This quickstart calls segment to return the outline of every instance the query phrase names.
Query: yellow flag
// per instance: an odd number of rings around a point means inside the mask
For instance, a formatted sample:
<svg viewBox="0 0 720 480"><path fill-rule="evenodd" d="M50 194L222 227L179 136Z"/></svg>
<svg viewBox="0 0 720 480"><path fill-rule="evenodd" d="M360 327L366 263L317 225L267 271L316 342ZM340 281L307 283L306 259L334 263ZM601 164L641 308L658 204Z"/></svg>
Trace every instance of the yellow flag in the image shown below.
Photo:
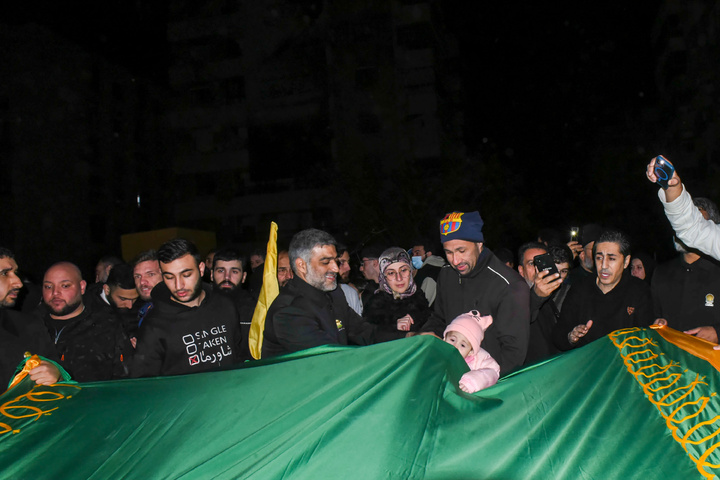
<svg viewBox="0 0 720 480"><path fill-rule="evenodd" d="M261 359L261 353L265 320L267 312L274 299L279 295L279 287L276 274L277 266L277 233L278 227L276 223L272 221L264 266L262 286L253 316L249 334L249 347L251 355L256 359Z"/></svg>

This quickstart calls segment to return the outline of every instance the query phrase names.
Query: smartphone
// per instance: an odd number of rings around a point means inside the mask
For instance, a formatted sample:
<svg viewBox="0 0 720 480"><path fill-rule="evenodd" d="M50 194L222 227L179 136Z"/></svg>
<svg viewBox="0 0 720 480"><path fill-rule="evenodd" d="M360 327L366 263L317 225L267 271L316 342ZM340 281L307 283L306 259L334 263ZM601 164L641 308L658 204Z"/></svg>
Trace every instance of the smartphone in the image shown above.
<svg viewBox="0 0 720 480"><path fill-rule="evenodd" d="M534 265L539 272L544 271L549 271L548 275L559 273L552 256L548 253L543 253L545 254L536 255L533 260Z"/></svg>
<svg viewBox="0 0 720 480"><path fill-rule="evenodd" d="M573 227L570 227L570 241L578 241L579 231L579 227L575 226L571 226Z"/></svg>
<svg viewBox="0 0 720 480"><path fill-rule="evenodd" d="M672 177L675 171L674 167L666 158L659 154L656 158L656 164L655 162L654 172L657 177L657 181L656 183L666 190L669 187L668 182Z"/></svg>

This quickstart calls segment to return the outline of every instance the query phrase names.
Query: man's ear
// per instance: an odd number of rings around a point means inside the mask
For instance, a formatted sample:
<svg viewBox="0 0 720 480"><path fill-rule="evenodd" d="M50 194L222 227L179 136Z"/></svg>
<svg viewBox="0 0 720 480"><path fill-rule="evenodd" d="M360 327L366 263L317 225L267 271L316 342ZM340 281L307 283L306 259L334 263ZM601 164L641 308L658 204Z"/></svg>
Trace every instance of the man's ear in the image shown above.
<svg viewBox="0 0 720 480"><path fill-rule="evenodd" d="M243 272L241 278L240 284L246 283L245 282L247 274L247 272Z"/></svg>
<svg viewBox="0 0 720 480"><path fill-rule="evenodd" d="M432 256L432 252L430 251L426 251L426 258Z"/></svg>
<svg viewBox="0 0 720 480"><path fill-rule="evenodd" d="M108 285L106 284L104 284L103 287L103 291L106 297L109 297L110 295L110 289Z"/></svg>
<svg viewBox="0 0 720 480"><path fill-rule="evenodd" d="M518 265L517 268L519 274L524 278L525 278L524 273L524 267L522 265Z"/></svg>
<svg viewBox="0 0 720 480"><path fill-rule="evenodd" d="M305 261L301 258L297 258L295 261L296 270L299 276L304 279L307 273L307 265Z"/></svg>
<svg viewBox="0 0 720 480"><path fill-rule="evenodd" d="M86 290L87 283L85 280L81 280L80 284L81 290L81 295L84 295Z"/></svg>
<svg viewBox="0 0 720 480"><path fill-rule="evenodd" d="M631 255L627 255L625 259L624 265L623 269L629 268L628 267L631 261Z"/></svg>
<svg viewBox="0 0 720 480"><path fill-rule="evenodd" d="M204 274L205 268L205 263L201 261L198 266L199 268L201 278Z"/></svg>

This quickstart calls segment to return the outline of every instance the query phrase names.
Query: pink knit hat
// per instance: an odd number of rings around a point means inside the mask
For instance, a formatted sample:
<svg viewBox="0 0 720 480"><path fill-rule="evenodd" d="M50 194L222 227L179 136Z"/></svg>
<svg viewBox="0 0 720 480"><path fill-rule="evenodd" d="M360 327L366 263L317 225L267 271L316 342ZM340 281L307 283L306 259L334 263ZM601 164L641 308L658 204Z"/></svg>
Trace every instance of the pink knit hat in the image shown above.
<svg viewBox="0 0 720 480"><path fill-rule="evenodd" d="M460 333L467 338L470 343L475 354L479 353L480 345L484 338L484 331L492 324L493 320L491 315L483 316L476 310L471 311L460 315L451 322L445 330L443 336L447 335L448 332L453 331Z"/></svg>

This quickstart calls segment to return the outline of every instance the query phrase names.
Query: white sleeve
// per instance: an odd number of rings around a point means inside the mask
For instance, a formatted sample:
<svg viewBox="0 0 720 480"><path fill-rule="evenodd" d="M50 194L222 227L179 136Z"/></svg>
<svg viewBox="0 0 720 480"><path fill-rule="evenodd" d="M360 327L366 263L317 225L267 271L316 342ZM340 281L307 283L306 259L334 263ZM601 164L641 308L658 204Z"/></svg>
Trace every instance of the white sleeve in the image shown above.
<svg viewBox="0 0 720 480"><path fill-rule="evenodd" d="M358 292L352 287L346 284L339 284L345 296L348 304L358 315L362 316L363 310L363 305Z"/></svg>
<svg viewBox="0 0 720 480"><path fill-rule="evenodd" d="M436 281L430 277L426 277L422 283L420 287L428 301L429 306L431 306L435 300L437 291L436 286Z"/></svg>
<svg viewBox="0 0 720 480"><path fill-rule="evenodd" d="M665 191L661 189L658 193L666 214L677 237L688 246L699 250L720 261L720 225L704 218L699 210L694 204L690 195L683 185L683 190L680 196L672 202L666 202Z"/></svg>

